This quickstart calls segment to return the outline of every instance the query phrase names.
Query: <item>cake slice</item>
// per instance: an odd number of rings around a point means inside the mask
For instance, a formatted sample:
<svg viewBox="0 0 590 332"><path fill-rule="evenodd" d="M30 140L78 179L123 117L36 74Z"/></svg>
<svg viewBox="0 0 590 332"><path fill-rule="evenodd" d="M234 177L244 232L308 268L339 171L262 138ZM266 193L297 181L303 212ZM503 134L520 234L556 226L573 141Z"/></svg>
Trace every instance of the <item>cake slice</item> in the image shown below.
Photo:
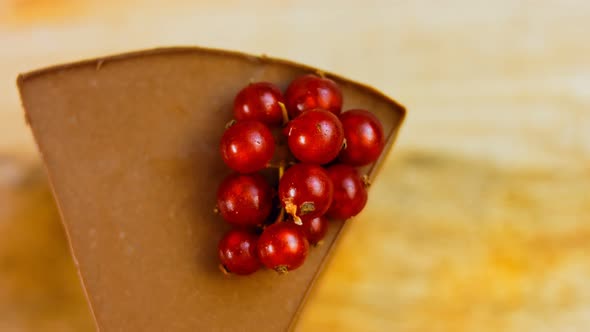
<svg viewBox="0 0 590 332"><path fill-rule="evenodd" d="M165 48L125 54L52 67L20 75L18 84L27 120L32 130L45 164L80 276L98 327L102 331L284 331L292 327L309 291L335 243L344 223L334 221L323 245L312 250L305 266L284 276L268 270L245 277L224 276L218 269L217 242L228 227L214 211L216 187L229 171L220 158L218 144L226 123L231 119L233 96L250 81L271 81L284 89L291 79L315 69L285 61L230 52L198 48ZM388 139L385 151L390 149L405 115L404 107L371 88L329 74L341 87L345 98L344 109L364 108L372 111L381 121ZM387 152L376 163L364 170L373 179Z"/></svg>

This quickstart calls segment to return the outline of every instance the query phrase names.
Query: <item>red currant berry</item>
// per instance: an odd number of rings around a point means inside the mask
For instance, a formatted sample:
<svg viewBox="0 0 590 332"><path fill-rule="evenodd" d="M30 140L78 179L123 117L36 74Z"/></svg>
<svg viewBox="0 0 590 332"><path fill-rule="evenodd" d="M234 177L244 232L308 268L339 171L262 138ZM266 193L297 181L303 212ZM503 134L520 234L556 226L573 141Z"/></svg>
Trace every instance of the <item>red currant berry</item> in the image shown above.
<svg viewBox="0 0 590 332"><path fill-rule="evenodd" d="M332 201L333 191L333 185L326 171L321 167L316 165L299 163L294 165L286 170L279 182L279 198L286 211L293 216L296 221L302 216L309 218L319 217L327 211Z"/></svg>
<svg viewBox="0 0 590 332"><path fill-rule="evenodd" d="M270 129L260 122L251 120L237 122L226 130L221 138L220 149L223 160L229 167L238 172L243 173L251 173L264 168L272 158L275 150L275 143Z"/></svg>
<svg viewBox="0 0 590 332"><path fill-rule="evenodd" d="M324 238L328 230L329 224L328 217L324 216L313 218L302 218L302 223L301 227L307 239L310 244L316 244Z"/></svg>
<svg viewBox="0 0 590 332"><path fill-rule="evenodd" d="M364 166L377 160L383 149L385 143L382 125L375 115L365 110L356 109L345 112L340 115L340 120L342 124L346 141L346 146L341 152L339 158L343 163L355 166Z"/></svg>
<svg viewBox="0 0 590 332"><path fill-rule="evenodd" d="M279 102L284 103L283 95L278 87L271 83L265 82L259 82L250 84L239 92L236 96L234 102L234 116L237 121L250 120L258 120L270 126L280 125L283 120L282 111Z"/></svg>
<svg viewBox="0 0 590 332"><path fill-rule="evenodd" d="M263 177L259 174L245 175L234 173L225 178L218 188L217 197L217 207L222 218L232 225L239 226L254 226L262 224L269 215L271 211L272 203L272 194L271 187Z"/></svg>
<svg viewBox="0 0 590 332"><path fill-rule="evenodd" d="M258 270L261 264L258 258L257 246L258 244L258 236L251 231L240 229L237 229L228 231L218 244L218 253L221 263L226 271L239 275L247 275L253 273Z"/></svg>
<svg viewBox="0 0 590 332"><path fill-rule="evenodd" d="M338 118L333 114L327 111L320 109L315 109L304 112L296 118L289 122L287 132L289 149L297 159L305 163L320 164L325 164L331 161L337 157L342 148L344 137L343 128Z"/></svg>
<svg viewBox="0 0 590 332"><path fill-rule="evenodd" d="M262 263L267 267L275 270L280 273L284 273L295 269L303 264L308 254L309 244L300 226L298 226L290 222L278 222L264 229L264 230L258 241L258 255Z"/></svg>
<svg viewBox="0 0 590 332"><path fill-rule="evenodd" d="M333 201L327 213L332 218L344 220L356 215L363 209L367 201L368 195L364 184L357 170L351 166L347 165L338 164L332 166L327 169L330 178L334 186L334 190Z"/></svg>
<svg viewBox="0 0 590 332"><path fill-rule="evenodd" d="M327 78L322 78L315 75L308 74L295 79L291 83L288 87L285 94L286 106L291 119L295 118L305 111L316 108L321 108L329 111L338 116L341 112L343 99L341 90L335 82Z"/></svg>

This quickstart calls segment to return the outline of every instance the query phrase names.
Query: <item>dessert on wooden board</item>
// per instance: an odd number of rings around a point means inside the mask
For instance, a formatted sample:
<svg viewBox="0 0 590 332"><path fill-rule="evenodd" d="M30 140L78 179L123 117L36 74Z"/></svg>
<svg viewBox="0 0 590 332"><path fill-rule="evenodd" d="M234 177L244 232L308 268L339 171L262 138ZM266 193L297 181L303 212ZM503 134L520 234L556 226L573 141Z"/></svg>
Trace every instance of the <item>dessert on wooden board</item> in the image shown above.
<svg viewBox="0 0 590 332"><path fill-rule="evenodd" d="M217 187L230 172L219 155L219 141L232 114L234 96L249 82L273 82L282 92L293 79L317 71L312 68L284 61L232 52L195 48L167 48L131 53L59 66L20 75L18 83L27 118L43 157L76 263L98 327L103 331L122 330L160 331L165 330L255 330L282 331L292 327L300 308L343 226L343 221L331 221L323 244L310 252L303 265L291 273L280 275L269 269L244 277L222 275L218 269L217 245L223 234L231 228L214 211ZM359 169L372 180L391 146L405 115L404 107L372 89L334 75L326 74L342 89L343 109L367 109L382 123L386 144L377 162Z"/></svg>

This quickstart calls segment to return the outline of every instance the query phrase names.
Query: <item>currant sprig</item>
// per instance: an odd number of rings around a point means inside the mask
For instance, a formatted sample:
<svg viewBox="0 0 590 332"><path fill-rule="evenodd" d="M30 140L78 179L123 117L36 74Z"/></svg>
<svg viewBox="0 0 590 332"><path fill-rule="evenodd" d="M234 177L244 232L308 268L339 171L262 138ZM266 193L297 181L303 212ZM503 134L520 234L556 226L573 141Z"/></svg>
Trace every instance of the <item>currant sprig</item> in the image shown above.
<svg viewBox="0 0 590 332"><path fill-rule="evenodd" d="M308 255L310 245L320 244L329 230L329 218L345 220L361 212L367 201L368 178L355 168L373 163L379 158L385 143L382 125L375 115L366 110L358 109L342 112L343 95L339 86L324 75L307 74L292 80L284 95L277 86L269 82L252 82L236 94L233 106L234 119L227 126L220 143L220 151L224 163L235 172L224 179L218 189L215 211L234 228L225 234L218 245L220 268L225 273L248 275L264 266L280 273L291 271L303 265ZM266 168L277 168L278 186L274 189L259 172ZM272 213L275 199L279 201L278 213ZM279 161L273 161L279 155ZM273 136L273 131L280 133Z"/></svg>

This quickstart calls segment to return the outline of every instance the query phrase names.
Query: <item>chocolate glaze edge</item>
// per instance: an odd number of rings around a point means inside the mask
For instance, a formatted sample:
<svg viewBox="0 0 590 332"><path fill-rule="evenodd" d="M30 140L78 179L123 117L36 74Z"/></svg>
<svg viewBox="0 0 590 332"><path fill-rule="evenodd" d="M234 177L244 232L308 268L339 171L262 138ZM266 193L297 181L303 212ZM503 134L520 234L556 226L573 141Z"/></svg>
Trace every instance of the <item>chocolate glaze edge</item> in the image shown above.
<svg viewBox="0 0 590 332"><path fill-rule="evenodd" d="M402 121L406 114L406 108L396 101L373 87L336 74L307 65L288 60L261 55L254 55L238 51L228 50L195 46L171 46L169 47L160 47L149 49L122 53L89 59L54 65L24 73L19 74L17 78L17 84L20 91L22 83L26 80L55 71L94 64L98 70L103 66L108 65L108 62L131 59L135 57L170 54L200 52L242 58L255 62L279 64L303 69L312 72L320 72L328 77L333 78L346 83L355 85L380 98L391 104L395 110L401 113Z"/></svg>

